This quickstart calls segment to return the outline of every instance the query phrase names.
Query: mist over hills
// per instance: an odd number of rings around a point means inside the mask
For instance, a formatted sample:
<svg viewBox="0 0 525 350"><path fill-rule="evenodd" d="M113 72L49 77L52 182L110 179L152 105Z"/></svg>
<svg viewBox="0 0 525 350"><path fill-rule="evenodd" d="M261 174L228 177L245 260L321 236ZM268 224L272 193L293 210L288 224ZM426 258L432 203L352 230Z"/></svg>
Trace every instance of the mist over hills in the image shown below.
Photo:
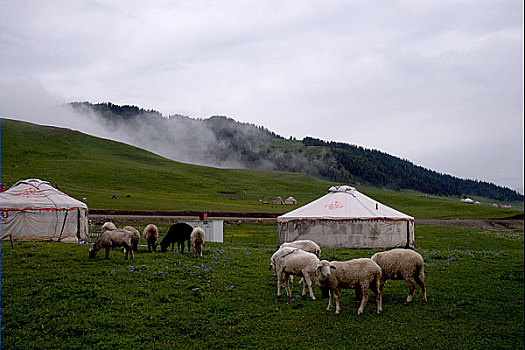
<svg viewBox="0 0 525 350"><path fill-rule="evenodd" d="M97 123L109 131L115 139L137 146L174 160L189 163L226 168L265 169L298 172L310 175L325 180L358 185L362 184L397 190L406 189L419 191L430 194L448 196L479 196L502 201L523 201L524 196L511 189L482 181L462 179L418 166L407 160L396 157L383 152L354 145L327 141L305 136L304 140L286 139L261 126L239 122L224 116L215 116L205 119L197 119L181 115L171 115L167 118L155 110L147 110L134 106L121 106L110 103L74 102L68 105L92 122Z"/></svg>

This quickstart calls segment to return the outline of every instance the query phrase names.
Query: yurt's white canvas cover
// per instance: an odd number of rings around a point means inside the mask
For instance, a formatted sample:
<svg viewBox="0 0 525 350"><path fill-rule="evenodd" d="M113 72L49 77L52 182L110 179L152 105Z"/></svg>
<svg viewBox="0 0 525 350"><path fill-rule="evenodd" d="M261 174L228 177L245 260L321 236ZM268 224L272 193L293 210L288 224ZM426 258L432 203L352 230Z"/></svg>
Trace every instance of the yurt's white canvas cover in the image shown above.
<svg viewBox="0 0 525 350"><path fill-rule="evenodd" d="M354 248L373 248L414 247L414 218L389 207L370 198L349 186L336 186L329 189L329 193L322 197L304 206L294 210L277 218L278 228L278 244L303 239L310 239L322 247L337 248L341 247Z"/></svg>
<svg viewBox="0 0 525 350"><path fill-rule="evenodd" d="M88 239L88 209L85 203L72 198L51 186L49 182L36 179L29 179L18 182L5 192L0 193L1 230L1 238L4 239L10 236L15 240L51 240L67 242L75 242Z"/></svg>

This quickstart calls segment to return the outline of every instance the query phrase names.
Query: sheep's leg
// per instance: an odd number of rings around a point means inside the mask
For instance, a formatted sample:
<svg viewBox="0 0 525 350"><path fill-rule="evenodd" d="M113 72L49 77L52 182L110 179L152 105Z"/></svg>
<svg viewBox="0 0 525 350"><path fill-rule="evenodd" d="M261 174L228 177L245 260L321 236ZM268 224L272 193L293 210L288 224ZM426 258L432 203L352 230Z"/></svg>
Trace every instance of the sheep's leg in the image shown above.
<svg viewBox="0 0 525 350"><path fill-rule="evenodd" d="M406 284L409 289L409 294L406 300L405 304L409 304L412 300L415 292L415 284L412 278L408 278L407 280L406 278Z"/></svg>
<svg viewBox="0 0 525 350"><path fill-rule="evenodd" d="M379 289L382 294L383 290L383 289L386 283L386 280L383 278L381 278L380 283L380 287Z"/></svg>
<svg viewBox="0 0 525 350"><path fill-rule="evenodd" d="M106 251L105 258L108 259L109 257L110 252L111 248L112 247L106 247Z"/></svg>
<svg viewBox="0 0 525 350"><path fill-rule="evenodd" d="M377 314L380 314L382 311L382 300L381 283L381 279L377 278L371 283L370 287L375 294L376 298L377 310Z"/></svg>
<svg viewBox="0 0 525 350"><path fill-rule="evenodd" d="M135 259L134 258L134 257L133 253L134 255L133 250L131 246L129 250L130 252L131 260Z"/></svg>
<svg viewBox="0 0 525 350"><path fill-rule="evenodd" d="M278 280L277 281L277 296L280 297L281 295L281 284L282 274L280 271L277 275Z"/></svg>
<svg viewBox="0 0 525 350"><path fill-rule="evenodd" d="M331 310L332 304L332 297L333 293L330 288L328 292L329 294L329 298L328 305L326 310L329 312Z"/></svg>
<svg viewBox="0 0 525 350"><path fill-rule="evenodd" d="M291 291L289 285L289 279L290 275L289 274L285 272L284 283L285 281L285 289L288 297L291 297Z"/></svg>
<svg viewBox="0 0 525 350"><path fill-rule="evenodd" d="M425 305L427 301L427 298L425 285L423 280L418 276L416 276L415 279L416 282L420 287L422 291L423 297L422 304Z"/></svg>
<svg viewBox="0 0 525 350"><path fill-rule="evenodd" d="M361 284L357 283L354 290L355 290L355 300L362 300L361 289L360 285Z"/></svg>
<svg viewBox="0 0 525 350"><path fill-rule="evenodd" d="M336 290L332 290L332 292L334 295L336 305L336 309L335 313L338 314L339 314L341 309L340 310L340 305L339 300L340 290L338 289L334 289Z"/></svg>
<svg viewBox="0 0 525 350"><path fill-rule="evenodd" d="M366 305L368 301L368 288L366 287L362 287L361 290L362 298L361 302L357 315L361 315L363 312L364 308Z"/></svg>
<svg viewBox="0 0 525 350"><path fill-rule="evenodd" d="M382 311L382 294L379 290L376 294L377 312L378 316Z"/></svg>
<svg viewBox="0 0 525 350"><path fill-rule="evenodd" d="M303 273L303 277L306 282L307 286L308 284L310 298L313 300L317 300L316 299L313 293L312 286L312 282L309 273ZM305 294L305 284L303 284L303 297Z"/></svg>
<svg viewBox="0 0 525 350"><path fill-rule="evenodd" d="M126 247L124 248L125 252L125 260L128 260L128 253L129 249Z"/></svg>

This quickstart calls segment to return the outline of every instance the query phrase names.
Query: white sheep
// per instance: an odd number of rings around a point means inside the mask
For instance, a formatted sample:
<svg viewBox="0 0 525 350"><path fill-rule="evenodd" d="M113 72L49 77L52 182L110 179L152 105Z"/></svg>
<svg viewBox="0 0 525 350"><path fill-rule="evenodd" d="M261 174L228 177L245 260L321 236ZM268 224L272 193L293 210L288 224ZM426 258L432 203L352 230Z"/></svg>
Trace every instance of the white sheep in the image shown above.
<svg viewBox="0 0 525 350"><path fill-rule="evenodd" d="M204 243L205 237L205 233L203 229L199 227L195 227L192 231L190 235L190 238L192 242L193 248L195 252L196 256L199 255L202 257L202 250Z"/></svg>
<svg viewBox="0 0 525 350"><path fill-rule="evenodd" d="M306 285L308 285L309 290L309 294L312 300L316 300L312 290L312 275L315 279L315 275L319 262L319 260L315 254L308 252L306 252L298 248L288 247L282 247L271 256L271 266L278 279L277 284L277 296L281 296L281 278L284 272L285 289L288 297L291 297L291 292L289 286L289 281L290 275L296 275L302 277L306 282L303 286L302 296L306 295Z"/></svg>
<svg viewBox="0 0 525 350"><path fill-rule="evenodd" d="M93 247L89 249L89 257L94 258L100 249L106 248L106 252L105 256L108 260L111 248L116 247L124 247L126 252L125 259L128 260L128 252L130 252L131 258L133 260L133 252L131 242L132 232L122 229L116 229L114 230L110 230L104 231L96 241Z"/></svg>
<svg viewBox="0 0 525 350"><path fill-rule="evenodd" d="M368 301L369 288L376 294L377 314L382 313L381 275L381 269L373 260L366 258L360 258L347 261L332 261L322 260L319 264L317 271L317 276L321 286L325 286L329 288L329 302L326 310L330 312L332 305L332 296L335 297L336 307L336 314L340 313L339 297L341 289L356 289L361 296L361 303L356 315L361 315Z"/></svg>
<svg viewBox="0 0 525 350"><path fill-rule="evenodd" d="M400 248L374 254L371 258L374 261L381 267L382 273L381 290L382 290L387 280L405 280L406 284L409 289L409 294L405 303L408 304L412 301L416 288L415 283L417 283L421 288L423 295L422 305L426 304L427 300L426 290L424 282L424 260L420 254L410 249L405 249Z"/></svg>
<svg viewBox="0 0 525 350"><path fill-rule="evenodd" d="M296 241L283 243L280 247L290 247L299 248L303 250L304 251L309 252L314 254L318 257L320 257L321 253L321 249L318 244L310 240L298 240Z"/></svg>
<svg viewBox="0 0 525 350"><path fill-rule="evenodd" d="M144 238L146 239L148 246L148 252L151 252L152 249L155 253L156 251L158 235L158 229L156 225L152 224L148 224L145 228L143 232Z"/></svg>
<svg viewBox="0 0 525 350"><path fill-rule="evenodd" d="M138 243L140 239L140 234L138 230L131 226L126 226L122 229L128 230L128 231L132 232L132 245L133 251L137 251Z"/></svg>
<svg viewBox="0 0 525 350"><path fill-rule="evenodd" d="M110 222L105 222L102 227L101 230L103 232L109 230L113 230L117 229L117 227L114 223Z"/></svg>

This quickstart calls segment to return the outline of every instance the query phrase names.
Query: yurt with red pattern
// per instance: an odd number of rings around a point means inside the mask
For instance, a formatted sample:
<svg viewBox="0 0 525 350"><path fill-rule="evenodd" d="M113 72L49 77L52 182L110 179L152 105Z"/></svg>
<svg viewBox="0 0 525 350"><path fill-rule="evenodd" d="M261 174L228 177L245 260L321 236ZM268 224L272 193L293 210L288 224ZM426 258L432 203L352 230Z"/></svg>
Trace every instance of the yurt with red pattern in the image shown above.
<svg viewBox="0 0 525 350"><path fill-rule="evenodd" d="M349 248L375 248L414 247L414 218L385 205L361 193L351 186L334 186L329 189L329 193L305 205L277 218L278 230L278 244L306 239L314 241L321 247L336 248L344 247Z"/></svg>
<svg viewBox="0 0 525 350"><path fill-rule="evenodd" d="M8 189L0 194L0 208L1 218L0 231L2 239L24 240L35 241L49 240L76 243L80 241L88 240L88 208L86 204L73 198L53 187L49 182L36 179L27 179L18 182Z"/></svg>

